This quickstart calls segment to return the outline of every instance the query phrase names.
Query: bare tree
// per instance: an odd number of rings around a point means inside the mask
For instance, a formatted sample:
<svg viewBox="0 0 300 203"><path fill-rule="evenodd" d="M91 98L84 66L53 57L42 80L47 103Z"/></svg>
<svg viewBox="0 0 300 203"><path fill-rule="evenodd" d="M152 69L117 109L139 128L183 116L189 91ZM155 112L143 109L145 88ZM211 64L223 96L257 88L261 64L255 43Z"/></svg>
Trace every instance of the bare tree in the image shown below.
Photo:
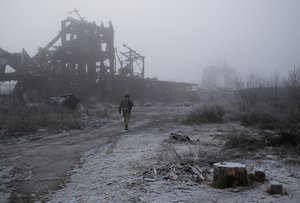
<svg viewBox="0 0 300 203"><path fill-rule="evenodd" d="M292 99L298 102L300 102L300 65L297 69L295 65L294 64L294 68L290 73L285 83L287 87L290 94L291 98Z"/></svg>

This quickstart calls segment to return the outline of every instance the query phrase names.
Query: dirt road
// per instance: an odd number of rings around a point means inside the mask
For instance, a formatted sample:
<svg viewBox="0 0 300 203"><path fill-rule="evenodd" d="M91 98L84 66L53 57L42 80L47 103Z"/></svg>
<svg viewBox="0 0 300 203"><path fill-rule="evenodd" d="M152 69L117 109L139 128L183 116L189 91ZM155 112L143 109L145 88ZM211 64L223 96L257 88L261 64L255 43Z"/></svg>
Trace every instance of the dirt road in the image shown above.
<svg viewBox="0 0 300 203"><path fill-rule="evenodd" d="M121 116L117 114L112 114L110 121L101 127L70 131L53 134L42 132L33 135L21 136L18 135L1 139L0 147L1 161L0 176L1 174L0 202L5 201L8 199L12 201L21 200L27 201L32 200L42 199L45 194L63 187L65 182L68 181L73 169L81 165L81 156L90 150L97 149L103 149L108 146L114 146L119 138L129 133L123 130L123 126ZM136 107L133 113L130 132L136 132L142 129L147 129L165 122L163 112L159 114L150 110ZM171 120L175 118L170 117Z"/></svg>
<svg viewBox="0 0 300 203"><path fill-rule="evenodd" d="M206 181L200 182L187 181L175 178L171 179L163 177L145 178L145 171L163 166L169 163L176 163L176 156L165 146L172 146L182 159L195 159L199 162L203 161L203 167L211 172L211 167L204 162L208 159L218 162L222 154L226 155L224 148L224 137L229 128L253 131L242 127L237 124L232 124L182 125L176 121L190 108L176 107L135 107L132 115L130 128L128 132L123 130L122 120L118 114L112 114L110 121L100 127L50 134L43 132L28 136L18 136L2 139L0 151L1 156L0 177L1 182L0 193L0 202L38 202L42 201L57 202L296 202L300 199L300 195L297 191L300 187L299 181L300 173L299 165L287 164L286 158L278 160L278 156L264 155L258 155L274 149L263 149L249 152L243 151L233 152L228 150L232 155L225 160L244 162L247 166L254 165L264 168L268 179L265 183L255 184L248 187L221 190L212 188L209 184L209 174ZM276 180L282 182L287 193L286 195L275 195L271 196L265 192L268 186L268 180ZM166 141L172 131L190 136L194 143L170 143Z"/></svg>

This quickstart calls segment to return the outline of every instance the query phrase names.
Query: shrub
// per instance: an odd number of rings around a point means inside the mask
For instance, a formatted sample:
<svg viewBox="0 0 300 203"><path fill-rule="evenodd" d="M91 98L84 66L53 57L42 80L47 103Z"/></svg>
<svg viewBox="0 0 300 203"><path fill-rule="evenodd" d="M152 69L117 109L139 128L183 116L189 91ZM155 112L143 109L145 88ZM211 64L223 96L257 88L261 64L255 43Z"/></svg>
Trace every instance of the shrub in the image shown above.
<svg viewBox="0 0 300 203"><path fill-rule="evenodd" d="M217 105L206 105L199 107L192 110L186 117L183 122L184 123L216 123L223 122L224 120L225 112L221 106Z"/></svg>
<svg viewBox="0 0 300 203"><path fill-rule="evenodd" d="M248 133L244 132L232 132L228 133L225 139L226 139L225 146L232 148L232 147L237 148L241 148L249 150L254 150L258 148L263 147L265 143L263 137L258 136L256 135L252 135Z"/></svg>
<svg viewBox="0 0 300 203"><path fill-rule="evenodd" d="M243 125L257 126L262 128L269 129L275 129L280 130L288 128L297 128L298 124L300 121L300 109L290 104L285 105L281 106L275 106L270 103L261 103L260 105L256 105L251 107L249 105L242 113L242 117L241 121Z"/></svg>
<svg viewBox="0 0 300 203"><path fill-rule="evenodd" d="M249 107L243 112L242 113L242 119L241 121L243 125L249 125L251 126L258 125L261 127L265 128L269 128L274 129L276 125L276 121L277 113L276 109L274 109L269 106L265 104L260 104L262 105L257 105L253 107Z"/></svg>

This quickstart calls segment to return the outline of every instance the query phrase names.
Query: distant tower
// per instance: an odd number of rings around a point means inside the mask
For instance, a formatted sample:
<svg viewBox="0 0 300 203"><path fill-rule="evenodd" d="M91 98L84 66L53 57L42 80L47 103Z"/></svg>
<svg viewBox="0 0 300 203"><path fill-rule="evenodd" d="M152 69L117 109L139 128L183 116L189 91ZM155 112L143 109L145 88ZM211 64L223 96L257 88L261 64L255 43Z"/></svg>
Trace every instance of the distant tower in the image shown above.
<svg viewBox="0 0 300 203"><path fill-rule="evenodd" d="M229 67L225 62L221 67L211 66L206 67L203 72L202 77L201 83L201 87L206 89L225 88L234 88L236 87L237 77L236 69Z"/></svg>

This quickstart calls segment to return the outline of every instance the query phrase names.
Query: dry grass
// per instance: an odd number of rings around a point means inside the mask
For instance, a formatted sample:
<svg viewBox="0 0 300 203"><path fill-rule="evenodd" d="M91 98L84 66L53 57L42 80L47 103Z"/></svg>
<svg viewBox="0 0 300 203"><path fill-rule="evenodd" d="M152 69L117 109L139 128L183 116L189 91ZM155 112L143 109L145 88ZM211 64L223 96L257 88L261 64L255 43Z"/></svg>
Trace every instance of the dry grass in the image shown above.
<svg viewBox="0 0 300 203"><path fill-rule="evenodd" d="M77 129L81 127L81 124L78 112L66 109L62 107L58 106L46 106L48 105L34 106L30 107L24 104L20 103L12 103L14 104L6 105L8 104L2 106L0 112L1 115L0 120L0 130L4 130L9 133L22 132L35 132L39 129L46 128L51 130L62 129Z"/></svg>
<svg viewBox="0 0 300 203"><path fill-rule="evenodd" d="M300 121L300 110L296 107L292 105L288 105L283 107L279 107L273 106L270 104L266 103L264 104L256 105L252 107L249 107L244 113L243 111L242 120L242 124L246 125L257 126L262 128L271 129L276 129L280 130L288 128L293 128L297 126Z"/></svg>
<svg viewBox="0 0 300 203"><path fill-rule="evenodd" d="M228 148L238 148L248 150L255 150L259 148L261 148L265 146L265 143L264 136L260 136L253 134L255 135L242 131L238 131L234 132L228 132L228 133L225 137L225 146Z"/></svg>

